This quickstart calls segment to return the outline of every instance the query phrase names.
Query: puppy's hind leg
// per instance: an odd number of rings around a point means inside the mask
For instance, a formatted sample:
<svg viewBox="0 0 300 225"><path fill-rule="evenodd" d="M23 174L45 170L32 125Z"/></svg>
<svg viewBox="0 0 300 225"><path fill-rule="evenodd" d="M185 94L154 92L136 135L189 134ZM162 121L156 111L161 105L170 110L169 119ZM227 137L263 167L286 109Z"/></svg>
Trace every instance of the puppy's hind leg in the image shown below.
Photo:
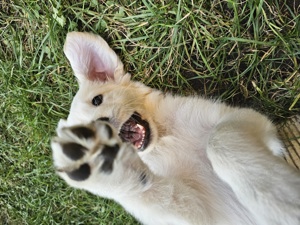
<svg viewBox="0 0 300 225"><path fill-rule="evenodd" d="M215 128L209 140L207 151L208 156L217 175L225 182L230 185L239 200L249 211L257 221L257 223L263 225L267 224L278 225L300 225L300 173L292 168L280 158L274 155L274 151L270 151L270 146L268 142L270 133L273 128L270 122L264 117L254 111L245 109L237 111L223 119Z"/></svg>

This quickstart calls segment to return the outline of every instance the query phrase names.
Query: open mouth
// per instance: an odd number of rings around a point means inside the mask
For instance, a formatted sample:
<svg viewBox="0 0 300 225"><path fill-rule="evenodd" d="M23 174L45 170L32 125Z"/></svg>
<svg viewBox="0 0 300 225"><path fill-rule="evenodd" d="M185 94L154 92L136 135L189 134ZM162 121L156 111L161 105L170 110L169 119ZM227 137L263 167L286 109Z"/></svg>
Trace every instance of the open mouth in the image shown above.
<svg viewBox="0 0 300 225"><path fill-rule="evenodd" d="M123 141L132 143L137 149L142 151L143 150L147 147L150 141L150 132L149 123L146 121L141 119L141 115L139 113L135 112L122 126L119 135Z"/></svg>

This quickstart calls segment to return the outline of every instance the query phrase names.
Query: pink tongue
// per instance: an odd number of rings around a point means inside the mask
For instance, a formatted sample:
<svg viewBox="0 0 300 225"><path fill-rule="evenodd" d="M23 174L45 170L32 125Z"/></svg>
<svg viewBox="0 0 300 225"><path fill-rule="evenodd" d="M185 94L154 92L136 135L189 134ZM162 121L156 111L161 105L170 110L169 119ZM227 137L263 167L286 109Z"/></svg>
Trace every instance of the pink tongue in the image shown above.
<svg viewBox="0 0 300 225"><path fill-rule="evenodd" d="M130 142L135 145L136 148L139 148L140 146L142 135L138 133L134 133L134 135L133 133L130 139Z"/></svg>
<svg viewBox="0 0 300 225"><path fill-rule="evenodd" d="M132 140L133 142L138 141L142 138L142 135L138 133L134 133L132 136Z"/></svg>

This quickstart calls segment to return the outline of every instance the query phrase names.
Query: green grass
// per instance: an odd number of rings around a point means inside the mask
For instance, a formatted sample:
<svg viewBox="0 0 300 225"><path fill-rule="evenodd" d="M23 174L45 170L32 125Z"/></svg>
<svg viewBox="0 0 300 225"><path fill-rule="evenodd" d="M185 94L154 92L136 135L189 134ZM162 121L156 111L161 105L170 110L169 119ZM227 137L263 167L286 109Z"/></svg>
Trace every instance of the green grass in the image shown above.
<svg viewBox="0 0 300 225"><path fill-rule="evenodd" d="M207 96L218 97L231 104L247 106L251 106L265 113L278 122L300 112L300 80L299 76L300 52L300 9L298 0L238 1L200 1L138 1L64 1L52 0L45 3L35 0L6 1L0 1L0 87L2 120L0 122L0 220L2 224L135 224L134 219L126 214L117 204L69 187L54 174L49 143L59 119L67 116L72 97L78 88L62 49L63 43L67 32L75 30L94 32L102 35L119 54L128 70L136 80L140 80L155 88L185 95L197 93Z"/></svg>

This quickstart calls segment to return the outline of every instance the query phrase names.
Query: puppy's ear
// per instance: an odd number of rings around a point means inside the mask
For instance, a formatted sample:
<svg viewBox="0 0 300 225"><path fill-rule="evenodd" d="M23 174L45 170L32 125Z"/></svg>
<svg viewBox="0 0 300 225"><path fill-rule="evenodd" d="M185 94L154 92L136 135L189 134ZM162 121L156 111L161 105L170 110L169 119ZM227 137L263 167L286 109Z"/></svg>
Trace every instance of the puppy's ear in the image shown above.
<svg viewBox="0 0 300 225"><path fill-rule="evenodd" d="M115 80L121 77L125 74L124 72L123 65L119 58L116 54L101 37L93 34L87 33L76 32L68 33L64 47L64 52L70 62L72 68L74 72L80 83L86 80L93 81L105 81L109 79Z"/></svg>

